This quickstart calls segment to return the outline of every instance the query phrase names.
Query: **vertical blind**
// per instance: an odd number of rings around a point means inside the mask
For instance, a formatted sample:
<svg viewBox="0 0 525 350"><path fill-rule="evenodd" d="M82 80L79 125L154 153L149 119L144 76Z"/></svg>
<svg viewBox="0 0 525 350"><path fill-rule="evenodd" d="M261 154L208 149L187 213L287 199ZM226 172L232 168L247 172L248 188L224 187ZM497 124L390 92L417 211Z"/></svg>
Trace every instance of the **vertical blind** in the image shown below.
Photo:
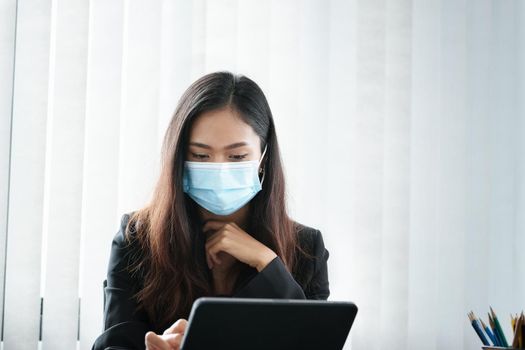
<svg viewBox="0 0 525 350"><path fill-rule="evenodd" d="M361 308L345 349L472 349L480 346L465 314L472 309L482 316L491 304L502 317L525 308L525 14L524 2L479 0L306 0L302 1L214 0L110 0L0 0L0 284L1 337L3 349L88 349L102 330L102 282L105 277L111 242L122 214L140 208L149 200L159 169L160 143L181 93L196 79L208 72L223 70L244 74L256 81L266 93L275 118L286 171L290 212L297 221L321 229L329 252L330 300L353 300Z"/></svg>

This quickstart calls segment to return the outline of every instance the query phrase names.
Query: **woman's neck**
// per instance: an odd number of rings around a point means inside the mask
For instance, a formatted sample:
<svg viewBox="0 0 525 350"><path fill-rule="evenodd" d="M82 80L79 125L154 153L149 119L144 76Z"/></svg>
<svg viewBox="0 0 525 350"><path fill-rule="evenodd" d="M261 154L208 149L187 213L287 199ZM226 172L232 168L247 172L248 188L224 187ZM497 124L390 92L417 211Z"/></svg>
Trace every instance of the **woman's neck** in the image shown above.
<svg viewBox="0 0 525 350"><path fill-rule="evenodd" d="M247 230L249 225L250 207L250 203L247 204L235 212L229 215L221 216L214 215L203 208L199 206L199 216L203 225L207 220L213 220L225 222L225 223L229 222L233 222L237 224L241 228L244 230Z"/></svg>
<svg viewBox="0 0 525 350"><path fill-rule="evenodd" d="M240 264L236 261L231 267L226 270L222 270L218 267L216 267L212 270L213 286L214 292L215 294L228 295L232 294L235 282L240 272Z"/></svg>

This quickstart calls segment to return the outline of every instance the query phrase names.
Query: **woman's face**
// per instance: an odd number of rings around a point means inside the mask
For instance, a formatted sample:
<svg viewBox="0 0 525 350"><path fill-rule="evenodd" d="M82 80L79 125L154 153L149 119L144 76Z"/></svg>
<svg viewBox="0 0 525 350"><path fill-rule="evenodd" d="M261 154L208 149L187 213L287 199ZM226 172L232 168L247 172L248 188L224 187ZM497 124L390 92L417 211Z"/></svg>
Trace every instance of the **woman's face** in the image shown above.
<svg viewBox="0 0 525 350"><path fill-rule="evenodd" d="M187 161L209 162L235 162L253 160L259 160L261 156L260 146L261 146L259 137L255 132L252 127L244 122L236 110L228 106L223 108L206 112L198 116L194 121L191 128L187 147L188 151L186 158ZM201 217L204 221L208 220L233 221L242 227L245 223L241 222L245 218L249 207L249 202L238 211L226 216L218 216L199 206Z"/></svg>

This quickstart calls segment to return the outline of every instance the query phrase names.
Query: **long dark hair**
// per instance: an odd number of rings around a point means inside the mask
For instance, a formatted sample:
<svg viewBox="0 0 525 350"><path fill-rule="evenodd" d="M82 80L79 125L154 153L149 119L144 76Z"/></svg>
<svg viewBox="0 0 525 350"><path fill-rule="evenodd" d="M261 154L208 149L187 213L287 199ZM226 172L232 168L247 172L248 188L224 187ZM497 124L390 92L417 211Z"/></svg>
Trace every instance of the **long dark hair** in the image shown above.
<svg viewBox="0 0 525 350"><path fill-rule="evenodd" d="M141 309L145 310L150 320L158 330L179 318L188 317L193 301L199 297L211 294L209 271L205 262L204 243L199 232L200 224L196 205L182 190L183 169L191 124L200 113L229 106L237 110L244 121L251 126L260 139L261 153L267 144L266 154L263 160L265 176L262 189L250 202L250 234L273 250L283 261L290 272L294 269L298 251L305 253L298 245L297 234L298 225L287 215L285 192L285 181L273 117L264 93L256 83L247 77L226 72L215 72L204 76L193 83L182 96L165 134L162 147L161 172L150 202L147 206L134 212L129 221L126 231L128 240L136 239L140 248L140 255L131 268L133 273L142 272L144 284L135 295Z"/></svg>

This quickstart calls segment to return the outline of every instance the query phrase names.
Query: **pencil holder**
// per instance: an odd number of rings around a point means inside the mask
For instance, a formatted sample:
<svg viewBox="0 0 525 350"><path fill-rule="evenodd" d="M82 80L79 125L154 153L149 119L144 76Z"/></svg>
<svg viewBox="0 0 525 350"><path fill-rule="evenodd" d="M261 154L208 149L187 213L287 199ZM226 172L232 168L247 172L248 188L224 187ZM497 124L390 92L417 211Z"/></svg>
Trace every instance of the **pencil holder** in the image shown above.
<svg viewBox="0 0 525 350"><path fill-rule="evenodd" d="M509 350L520 350L515 348L509 347L505 347L489 346L482 346L482 349L485 350L504 350L502 349Z"/></svg>

